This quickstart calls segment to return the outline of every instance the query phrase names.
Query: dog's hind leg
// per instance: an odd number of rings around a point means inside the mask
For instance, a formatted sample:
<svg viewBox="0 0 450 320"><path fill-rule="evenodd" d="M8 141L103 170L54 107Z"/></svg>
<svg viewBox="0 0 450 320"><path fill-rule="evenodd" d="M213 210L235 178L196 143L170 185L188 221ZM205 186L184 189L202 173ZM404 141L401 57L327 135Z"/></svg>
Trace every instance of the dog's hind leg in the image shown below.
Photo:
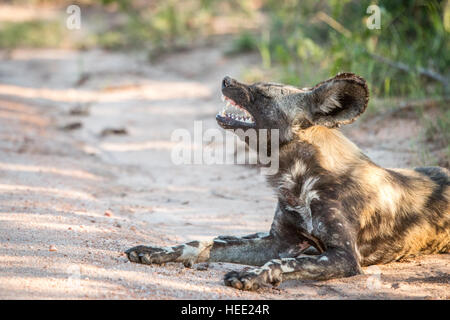
<svg viewBox="0 0 450 320"><path fill-rule="evenodd" d="M206 262L226 262L243 264L260 266L272 259L277 258L281 249L270 233L257 233L243 237L225 236L220 236L210 241L193 241L183 244L171 247L155 247L139 246L128 249L126 253L130 261L138 263L149 264L160 264L168 262L180 262L189 268L193 263Z"/></svg>

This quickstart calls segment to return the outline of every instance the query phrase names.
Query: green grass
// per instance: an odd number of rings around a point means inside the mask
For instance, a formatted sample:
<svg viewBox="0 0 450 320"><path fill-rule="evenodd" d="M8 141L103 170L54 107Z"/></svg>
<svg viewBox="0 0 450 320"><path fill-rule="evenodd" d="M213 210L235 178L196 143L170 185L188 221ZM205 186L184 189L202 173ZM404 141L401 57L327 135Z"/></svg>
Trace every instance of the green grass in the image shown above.
<svg viewBox="0 0 450 320"><path fill-rule="evenodd" d="M22 47L31 48L56 47L60 47L63 40L64 32L64 27L59 21L35 20L34 21L16 22L4 22L0 23L0 48L11 49Z"/></svg>
<svg viewBox="0 0 450 320"><path fill-rule="evenodd" d="M255 35L247 31L243 31L233 39L231 44L231 48L226 51L226 54L231 55L242 54L240 53L254 52L258 51L258 40Z"/></svg>

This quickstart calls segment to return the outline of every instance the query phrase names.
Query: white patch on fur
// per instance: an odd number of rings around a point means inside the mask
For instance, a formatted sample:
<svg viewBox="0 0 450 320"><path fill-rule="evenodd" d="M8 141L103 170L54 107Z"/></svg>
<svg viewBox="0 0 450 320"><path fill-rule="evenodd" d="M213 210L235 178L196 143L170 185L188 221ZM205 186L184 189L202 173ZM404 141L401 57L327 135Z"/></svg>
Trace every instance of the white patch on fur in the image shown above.
<svg viewBox="0 0 450 320"><path fill-rule="evenodd" d="M198 256L201 251L200 248L198 248L184 244L183 247L182 254L180 257L181 260L187 260L194 259Z"/></svg>
<svg viewBox="0 0 450 320"><path fill-rule="evenodd" d="M256 269L253 269L247 272L249 272L258 275L260 275L262 272L267 271L270 275L271 270L270 268L271 262L268 262L261 267Z"/></svg>
<svg viewBox="0 0 450 320"><path fill-rule="evenodd" d="M294 177L299 177L303 176L306 172L307 168L306 164L302 161L301 160L297 160L294 165L290 167L291 175Z"/></svg>
<svg viewBox="0 0 450 320"><path fill-rule="evenodd" d="M320 262L326 261L329 261L328 257L324 256L321 257L317 260Z"/></svg>
<svg viewBox="0 0 450 320"><path fill-rule="evenodd" d="M163 249L167 255L168 254L174 252L173 248L171 247L164 247Z"/></svg>
<svg viewBox="0 0 450 320"><path fill-rule="evenodd" d="M270 264L280 264L283 262L279 259L275 259L271 260Z"/></svg>
<svg viewBox="0 0 450 320"><path fill-rule="evenodd" d="M193 260L195 261L199 256L202 251L207 247L211 245L211 243L209 242L199 242L199 246L197 247L191 246L187 244L182 244L183 248L181 256L180 255L179 260L183 261L188 260Z"/></svg>
<svg viewBox="0 0 450 320"><path fill-rule="evenodd" d="M288 173L286 173L282 175L279 188L280 189L284 188L285 189L291 189L295 187L296 183L293 179L292 175Z"/></svg>
<svg viewBox="0 0 450 320"><path fill-rule="evenodd" d="M304 205L301 210L297 210L300 214L306 223L307 231L310 232L313 230L312 217L310 206L311 201L315 199L319 200L319 196L316 190L312 190L315 184L319 179L318 177L308 177L304 183L303 183L300 195L300 200Z"/></svg>
<svg viewBox="0 0 450 320"><path fill-rule="evenodd" d="M271 266L274 265L280 265L280 267L282 263L280 259L274 259L264 264L261 268L253 270L252 269L252 273L254 273L258 275L265 271L267 271L269 278L273 277L272 276L272 271Z"/></svg>
<svg viewBox="0 0 450 320"><path fill-rule="evenodd" d="M284 188L289 190L294 188L297 184L298 179L303 176L306 172L307 168L306 164L303 161L299 160L294 163L294 165L289 168L289 172L288 173L284 173L281 178L280 188Z"/></svg>
<svg viewBox="0 0 450 320"><path fill-rule="evenodd" d="M247 272L252 274L259 275L264 271L268 269L264 269L263 267L260 268L248 270Z"/></svg>
<svg viewBox="0 0 450 320"><path fill-rule="evenodd" d="M293 258L285 258L287 259L283 259L283 261L281 263L281 267L280 267L282 272L284 273L288 273L296 271L295 270L295 269L289 266L289 262L293 261L295 262L297 261Z"/></svg>
<svg viewBox="0 0 450 320"><path fill-rule="evenodd" d="M308 177L304 183L303 184L301 190L300 198L301 202L306 204L308 207L313 199L319 199L319 197L317 191L311 189L315 186L313 185L320 179L317 177Z"/></svg>

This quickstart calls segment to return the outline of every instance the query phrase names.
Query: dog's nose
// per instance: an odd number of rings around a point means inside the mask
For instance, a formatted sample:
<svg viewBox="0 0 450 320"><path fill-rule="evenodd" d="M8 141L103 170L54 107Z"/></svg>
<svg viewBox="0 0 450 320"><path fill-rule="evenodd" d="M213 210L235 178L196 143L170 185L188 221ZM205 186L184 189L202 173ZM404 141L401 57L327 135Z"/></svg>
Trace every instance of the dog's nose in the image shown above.
<svg viewBox="0 0 450 320"><path fill-rule="evenodd" d="M222 89L230 86L232 82L232 78L231 78L228 76L224 77L224 78L222 82Z"/></svg>

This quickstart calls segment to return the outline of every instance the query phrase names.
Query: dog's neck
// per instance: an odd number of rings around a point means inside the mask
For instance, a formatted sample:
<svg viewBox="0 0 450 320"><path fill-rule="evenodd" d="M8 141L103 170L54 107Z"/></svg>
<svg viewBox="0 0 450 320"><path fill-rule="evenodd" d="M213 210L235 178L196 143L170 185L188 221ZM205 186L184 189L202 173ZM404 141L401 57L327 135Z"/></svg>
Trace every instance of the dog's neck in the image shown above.
<svg viewBox="0 0 450 320"><path fill-rule="evenodd" d="M338 175L350 171L348 170L371 161L369 160L353 142L348 139L337 129L332 129L322 126L313 126L303 130L296 131L296 135L301 142L305 142L313 146L316 151L315 158L318 163L324 170Z"/></svg>

